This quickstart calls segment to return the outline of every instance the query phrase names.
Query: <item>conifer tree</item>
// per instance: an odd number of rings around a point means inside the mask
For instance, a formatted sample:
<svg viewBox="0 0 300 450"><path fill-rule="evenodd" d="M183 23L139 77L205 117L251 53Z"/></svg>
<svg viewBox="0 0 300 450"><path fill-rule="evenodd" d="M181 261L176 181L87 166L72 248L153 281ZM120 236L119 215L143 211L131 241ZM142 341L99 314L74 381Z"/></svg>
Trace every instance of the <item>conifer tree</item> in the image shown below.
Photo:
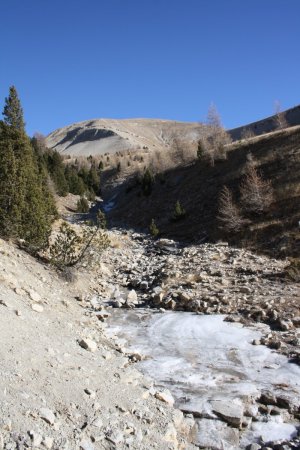
<svg viewBox="0 0 300 450"><path fill-rule="evenodd" d="M19 215L19 211L17 207L17 171L16 162L13 150L10 144L7 145L2 139L0 142L0 234L6 237L17 235L18 224L20 219Z"/></svg>
<svg viewBox="0 0 300 450"><path fill-rule="evenodd" d="M0 228L0 234L4 237L15 237L23 240L28 250L34 252L44 247L48 244L51 222L55 212L54 200L48 187L47 174L43 165L39 164L37 156L24 129L23 111L15 88L11 86L9 97L5 99L4 116L4 121L0 121L0 217L1 221Z"/></svg>
<svg viewBox="0 0 300 450"><path fill-rule="evenodd" d="M5 104L3 112L4 122L8 125L19 131L24 132L25 128L25 123L23 117L23 111L18 95L16 88L12 85L9 89L9 96L5 98Z"/></svg>

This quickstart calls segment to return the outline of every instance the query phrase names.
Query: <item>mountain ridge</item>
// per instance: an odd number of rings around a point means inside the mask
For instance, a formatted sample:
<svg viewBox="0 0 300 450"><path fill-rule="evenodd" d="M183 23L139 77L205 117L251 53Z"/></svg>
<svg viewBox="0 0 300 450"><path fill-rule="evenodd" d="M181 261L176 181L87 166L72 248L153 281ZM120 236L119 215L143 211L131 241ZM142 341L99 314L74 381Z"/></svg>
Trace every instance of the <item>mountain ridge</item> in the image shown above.
<svg viewBox="0 0 300 450"><path fill-rule="evenodd" d="M133 118L123 119L112 119L102 118L100 119L90 119L78 122L56 129L47 136L46 141L48 146L57 150L61 153L79 156L100 155L107 153L114 153L118 151L130 151L139 150L144 148L151 151L155 148L162 150L169 147L174 139L180 139L191 142L197 141L205 130L205 124L199 122L179 121L164 119ZM276 130L277 125L276 120L277 115L275 114L263 119L231 129L227 130L233 140L240 140L246 132L255 135L260 135L271 132ZM285 117L289 127L300 124L300 104L280 113ZM108 134L105 136L104 130ZM109 131L114 134L109 135Z"/></svg>

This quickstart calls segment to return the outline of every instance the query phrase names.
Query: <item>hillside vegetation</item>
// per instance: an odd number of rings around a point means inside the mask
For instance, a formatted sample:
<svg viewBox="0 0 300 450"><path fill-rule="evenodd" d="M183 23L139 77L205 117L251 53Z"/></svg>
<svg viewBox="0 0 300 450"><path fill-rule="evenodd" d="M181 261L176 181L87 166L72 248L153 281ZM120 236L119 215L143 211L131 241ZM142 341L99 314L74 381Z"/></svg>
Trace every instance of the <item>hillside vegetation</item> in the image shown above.
<svg viewBox="0 0 300 450"><path fill-rule="evenodd" d="M236 244L246 244L280 256L295 254L299 254L300 244L299 230L300 206L300 126L237 142L227 146L227 158L216 161L214 165L200 159L185 167L179 167L154 176L151 183L151 195L144 195L142 184L134 177L126 181L118 188L114 206L109 215L111 224L121 223L125 226L148 230L153 218L161 235L187 241L226 239ZM239 203L241 199L240 186L245 177L250 160L262 180L268 181L273 191L272 201L266 211L246 215L245 223L241 230L226 231L219 219L220 194L225 185L231 190L234 202ZM179 220L174 220L174 211L177 201L186 212ZM110 197L110 190L105 194Z"/></svg>

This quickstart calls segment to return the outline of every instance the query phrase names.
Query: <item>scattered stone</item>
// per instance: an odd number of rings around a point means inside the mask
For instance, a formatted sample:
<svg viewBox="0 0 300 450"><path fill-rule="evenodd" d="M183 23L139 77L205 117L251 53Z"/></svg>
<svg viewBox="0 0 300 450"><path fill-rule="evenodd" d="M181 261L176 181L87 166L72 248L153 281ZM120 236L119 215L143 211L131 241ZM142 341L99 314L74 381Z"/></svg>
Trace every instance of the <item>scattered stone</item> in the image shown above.
<svg viewBox="0 0 300 450"><path fill-rule="evenodd" d="M39 313L43 312L44 309L43 306L37 303L35 303L31 305L32 310L36 312L40 312Z"/></svg>
<svg viewBox="0 0 300 450"><path fill-rule="evenodd" d="M29 290L28 293L31 299L32 300L37 303L39 303L41 301L41 297L37 292L33 290Z"/></svg>
<svg viewBox="0 0 300 450"><path fill-rule="evenodd" d="M240 401L232 401L214 400L210 402L214 413L225 421L232 426L236 427L240 427L242 423L244 411L244 407Z"/></svg>
<svg viewBox="0 0 300 450"><path fill-rule="evenodd" d="M90 339L82 339L79 343L80 346L86 350L91 352L95 352L97 349L97 343Z"/></svg>
<svg viewBox="0 0 300 450"><path fill-rule="evenodd" d="M198 429L194 443L201 448L217 449L232 448L239 449L239 434L238 430L230 427L226 424L217 420L203 419L197 422Z"/></svg>
<svg viewBox="0 0 300 450"><path fill-rule="evenodd" d="M97 428L101 428L103 426L103 422L101 418L96 418L98 419L95 419L92 423L93 426Z"/></svg>
<svg viewBox="0 0 300 450"><path fill-rule="evenodd" d="M157 399L162 401L172 406L174 405L174 399L172 395L169 390L165 390L161 392L156 392L155 396Z"/></svg>
<svg viewBox="0 0 300 450"><path fill-rule="evenodd" d="M48 424L53 425L55 421L55 416L53 412L50 409L46 408L41 408L40 411L40 415L42 419L48 423Z"/></svg>
<svg viewBox="0 0 300 450"><path fill-rule="evenodd" d="M168 424L166 432L164 436L164 440L167 442L169 442L173 443L176 448L178 445L177 435L177 431L173 424L169 423L171 424Z"/></svg>
<svg viewBox="0 0 300 450"><path fill-rule="evenodd" d="M26 295L25 289L24 291L22 288L15 288L14 290L16 294L22 296Z"/></svg>
<svg viewBox="0 0 300 450"><path fill-rule="evenodd" d="M45 446L48 449L52 449L53 443L54 443L54 439L51 437L45 437L42 443L44 447Z"/></svg>
<svg viewBox="0 0 300 450"><path fill-rule="evenodd" d="M131 290L131 292L130 290L127 296L127 303L130 304L135 304L139 301L138 300L137 294L135 290Z"/></svg>
<svg viewBox="0 0 300 450"><path fill-rule="evenodd" d="M85 440L80 443L80 450L95 450L95 448L90 441Z"/></svg>
<svg viewBox="0 0 300 450"><path fill-rule="evenodd" d="M41 445L43 439L41 435L38 433L32 430L28 432L28 433L32 441L32 445L33 447L37 447Z"/></svg>
<svg viewBox="0 0 300 450"><path fill-rule="evenodd" d="M91 390L88 388L86 388L85 390L84 388L84 392L88 395L89 395L91 399L95 399L96 397L96 392Z"/></svg>

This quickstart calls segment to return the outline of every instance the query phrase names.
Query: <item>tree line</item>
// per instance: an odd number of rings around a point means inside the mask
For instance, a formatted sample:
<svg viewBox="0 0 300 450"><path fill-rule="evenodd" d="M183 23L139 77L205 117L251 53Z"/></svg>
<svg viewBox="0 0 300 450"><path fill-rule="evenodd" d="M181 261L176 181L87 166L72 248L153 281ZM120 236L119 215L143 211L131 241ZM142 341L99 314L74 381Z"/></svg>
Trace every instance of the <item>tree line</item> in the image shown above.
<svg viewBox="0 0 300 450"><path fill-rule="evenodd" d="M22 106L16 88L11 85L8 97L6 97L3 112L3 120L0 120L0 236L4 238L19 239L27 249L33 253L47 247L51 229L51 224L57 216L54 198L55 193L61 196L65 196L70 192L92 201L99 192L100 180L100 170L91 159L89 167L81 166L77 163L71 164L65 164L61 155L57 151L46 148L45 139L38 135L31 139L26 133Z"/></svg>

